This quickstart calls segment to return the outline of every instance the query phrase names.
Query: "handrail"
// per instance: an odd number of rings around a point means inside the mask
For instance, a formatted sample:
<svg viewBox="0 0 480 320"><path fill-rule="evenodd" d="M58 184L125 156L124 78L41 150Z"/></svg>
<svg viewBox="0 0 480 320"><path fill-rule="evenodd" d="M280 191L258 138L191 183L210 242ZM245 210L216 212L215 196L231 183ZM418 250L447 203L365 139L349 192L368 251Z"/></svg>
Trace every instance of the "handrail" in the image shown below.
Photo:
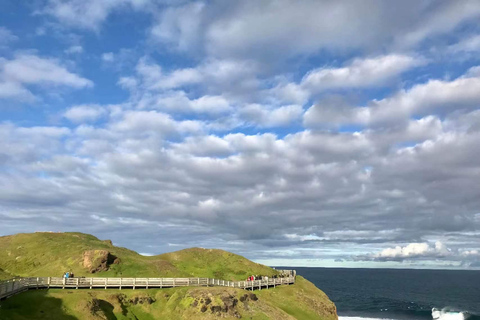
<svg viewBox="0 0 480 320"><path fill-rule="evenodd" d="M236 288L248 290L253 290L265 288L267 289L274 288L279 285L294 284L296 274L295 270L288 270L287 277L271 278L261 280L245 281L230 281L218 279L206 278L108 278L71 278L49 277L35 277L12 279L6 281L0 284L0 299L7 298L18 293L32 289L44 289L48 288L71 289L75 289L84 288L88 289L129 288L136 289L165 288L189 286L219 286Z"/></svg>

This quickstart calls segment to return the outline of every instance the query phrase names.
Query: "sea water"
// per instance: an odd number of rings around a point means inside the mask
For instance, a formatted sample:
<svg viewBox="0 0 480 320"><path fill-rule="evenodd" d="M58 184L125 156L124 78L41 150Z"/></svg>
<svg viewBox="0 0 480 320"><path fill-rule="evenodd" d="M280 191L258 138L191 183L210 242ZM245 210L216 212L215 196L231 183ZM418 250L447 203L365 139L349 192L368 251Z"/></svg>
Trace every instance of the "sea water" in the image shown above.
<svg viewBox="0 0 480 320"><path fill-rule="evenodd" d="M454 270L423 270L401 269L360 269L338 268L295 268L298 274L305 277L326 293L336 305L340 320L363 320L376 319L401 320L405 319L416 320L426 319L443 320L480 320L480 271Z"/></svg>

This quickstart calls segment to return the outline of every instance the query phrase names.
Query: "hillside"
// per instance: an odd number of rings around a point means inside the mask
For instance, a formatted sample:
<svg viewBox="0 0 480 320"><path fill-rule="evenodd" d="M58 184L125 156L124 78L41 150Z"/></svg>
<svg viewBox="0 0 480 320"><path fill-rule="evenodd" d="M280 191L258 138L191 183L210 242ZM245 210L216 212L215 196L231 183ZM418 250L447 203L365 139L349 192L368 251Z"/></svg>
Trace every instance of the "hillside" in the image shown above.
<svg viewBox="0 0 480 320"><path fill-rule="evenodd" d="M250 292L238 289L213 287L207 288L202 287L141 290L44 290L26 292L0 302L0 319L11 320L43 319L92 320L135 319L139 320L162 319L242 319L337 319L335 306L324 293L302 277L298 277L295 285L278 287L273 290L265 290ZM95 276L175 277L213 277L228 280L242 280L249 274L273 274L275 270L248 260L240 256L220 250L193 248L151 257L144 257L130 250L113 246L110 241L101 241L93 236L79 233L35 233L0 237L0 276L7 279L10 274L21 276L43 276L62 275L65 270L72 270L76 275ZM88 268L84 265L86 255L89 260Z"/></svg>
<svg viewBox="0 0 480 320"><path fill-rule="evenodd" d="M8 275L21 276L62 276L65 271L73 271L77 276L102 277L203 277L219 278L226 280L244 280L249 274L273 274L275 270L250 261L240 256L222 250L193 248L151 257L143 256L129 249L113 246L110 240L102 241L91 235L79 233L44 233L20 234L0 237L0 269L3 269L3 275L0 271L0 279L11 277ZM105 266L101 267L101 256L104 252L108 252L109 257L112 261ZM90 251L92 255L91 259L93 265L89 268L84 266L85 253ZM93 268L99 269L93 273L88 270ZM118 258L118 263L113 262Z"/></svg>

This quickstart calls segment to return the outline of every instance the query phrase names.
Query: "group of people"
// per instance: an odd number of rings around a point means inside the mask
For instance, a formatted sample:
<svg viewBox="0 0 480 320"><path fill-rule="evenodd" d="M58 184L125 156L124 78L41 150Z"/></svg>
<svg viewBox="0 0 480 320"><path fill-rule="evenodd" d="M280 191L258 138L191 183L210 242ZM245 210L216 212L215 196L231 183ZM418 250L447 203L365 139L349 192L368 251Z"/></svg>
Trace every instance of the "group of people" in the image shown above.
<svg viewBox="0 0 480 320"><path fill-rule="evenodd" d="M269 277L268 276L258 275L251 275L253 276L249 276L246 281L264 280L268 281ZM270 278L274 279L287 277L286 275L282 274L278 275L274 275L271 277Z"/></svg>
<svg viewBox="0 0 480 320"><path fill-rule="evenodd" d="M66 279L70 278L74 278L74 276L73 272L66 272L63 274L63 278L67 278Z"/></svg>

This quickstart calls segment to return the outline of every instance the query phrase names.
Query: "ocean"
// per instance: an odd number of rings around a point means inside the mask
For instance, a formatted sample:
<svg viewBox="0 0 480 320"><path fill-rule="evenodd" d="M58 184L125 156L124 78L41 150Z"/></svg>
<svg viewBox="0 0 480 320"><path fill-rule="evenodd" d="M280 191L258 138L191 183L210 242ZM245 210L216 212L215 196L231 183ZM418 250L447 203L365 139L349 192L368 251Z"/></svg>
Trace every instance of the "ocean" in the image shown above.
<svg viewBox="0 0 480 320"><path fill-rule="evenodd" d="M336 305L340 320L374 319L415 320L433 319L440 320L480 320L480 271L446 270L379 269L316 268L297 268L297 274L305 277L326 293Z"/></svg>

